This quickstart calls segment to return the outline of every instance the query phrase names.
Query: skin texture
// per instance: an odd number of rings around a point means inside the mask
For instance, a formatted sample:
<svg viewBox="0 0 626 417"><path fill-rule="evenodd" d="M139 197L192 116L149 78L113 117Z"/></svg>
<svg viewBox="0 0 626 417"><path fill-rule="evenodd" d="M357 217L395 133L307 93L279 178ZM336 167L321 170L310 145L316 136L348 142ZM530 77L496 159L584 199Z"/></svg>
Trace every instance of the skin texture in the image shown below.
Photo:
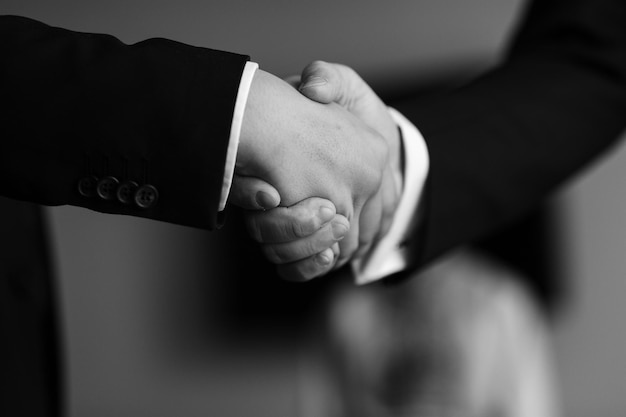
<svg viewBox="0 0 626 417"><path fill-rule="evenodd" d="M388 169L384 171L383 184L379 191L379 204L371 204L366 208L363 218L361 232L359 237L360 245L355 257L360 257L366 254L375 242L389 230L398 201L402 184L399 132L384 103L353 69L344 65L315 61L305 67L302 73L299 91L309 99L322 103L336 103L345 108L360 119L367 125L383 135L389 148L389 153L387 163Z"/></svg>
<svg viewBox="0 0 626 417"><path fill-rule="evenodd" d="M333 202L337 212L350 222L350 230L333 251L336 240L325 242L333 244L320 252L327 256L341 254L335 265L340 266L350 259L359 247L359 229L361 225L361 214L366 207L364 219L370 219L371 207L378 209L383 206L381 187L389 176L389 146L385 138L337 103L321 104L309 100L285 82L263 71L257 71L250 91L243 122L233 189L241 188L241 177L252 177L261 179L274 186L281 196L281 205L289 207L310 197L319 197ZM314 244L304 251L292 250L281 251L276 247L266 250L273 260L279 262L292 261L291 254L308 255L311 250L321 249L325 244ZM341 229L336 221L329 231ZM307 279L309 274L293 279Z"/></svg>
<svg viewBox="0 0 626 417"><path fill-rule="evenodd" d="M319 198L310 198L290 207L280 207L266 212L252 211L247 217L247 224L250 235L261 244L264 251L269 260L277 264L278 273L285 279L294 280L307 280L326 273L331 270L339 254L339 243L348 232L350 224L344 216L336 214L334 206L330 201Z"/></svg>
<svg viewBox="0 0 626 417"><path fill-rule="evenodd" d="M269 259L278 264L278 272L287 279L308 279L323 275L330 271L335 261L339 267L353 257L363 256L381 236L388 231L399 199L401 184L400 140L398 130L385 105L364 81L350 67L316 61L305 67L301 76L289 77L288 82L304 96L319 103L339 105L363 121L366 125L382 134L389 151L379 188L374 196L364 205L358 225L358 249L353 252L340 251L337 242L341 238L340 227L343 223L340 213L329 223L321 221L321 214L317 211L321 204L334 210L332 201L317 199L311 205L307 199L289 208L250 213L248 224L251 235L264 246ZM244 189L249 177L240 177L235 179ZM249 195L253 195L253 191L244 191ZM335 238L335 243L329 246Z"/></svg>

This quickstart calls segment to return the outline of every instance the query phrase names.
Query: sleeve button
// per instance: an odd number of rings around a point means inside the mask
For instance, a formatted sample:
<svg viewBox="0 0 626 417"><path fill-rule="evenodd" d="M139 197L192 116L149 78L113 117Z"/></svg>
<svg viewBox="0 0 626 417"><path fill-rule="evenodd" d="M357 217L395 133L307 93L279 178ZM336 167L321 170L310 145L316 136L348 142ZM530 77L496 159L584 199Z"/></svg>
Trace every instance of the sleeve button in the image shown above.
<svg viewBox="0 0 626 417"><path fill-rule="evenodd" d="M98 182L98 178L95 176L88 176L80 179L78 183L78 190L80 194L85 197L92 197L95 195Z"/></svg>
<svg viewBox="0 0 626 417"><path fill-rule="evenodd" d="M117 200L123 204L131 204L133 201L135 193L138 188L138 183L129 180L121 183L117 189Z"/></svg>
<svg viewBox="0 0 626 417"><path fill-rule="evenodd" d="M135 204L139 207L143 209L148 209L154 206L157 202L159 195L157 190L154 186L150 185L143 185L137 189L134 196Z"/></svg>
<svg viewBox="0 0 626 417"><path fill-rule="evenodd" d="M107 176L99 181L96 190L99 197L105 200L112 200L116 197L116 193L118 186L119 182L116 178L111 176Z"/></svg>

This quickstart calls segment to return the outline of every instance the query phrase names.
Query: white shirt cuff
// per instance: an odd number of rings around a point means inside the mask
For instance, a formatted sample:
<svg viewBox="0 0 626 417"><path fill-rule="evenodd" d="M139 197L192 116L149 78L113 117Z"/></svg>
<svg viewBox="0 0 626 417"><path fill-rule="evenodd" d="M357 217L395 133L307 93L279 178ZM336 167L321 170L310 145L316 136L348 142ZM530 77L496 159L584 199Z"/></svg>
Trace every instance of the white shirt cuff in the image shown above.
<svg viewBox="0 0 626 417"><path fill-rule="evenodd" d="M230 134L225 164L223 181L218 210L222 211L225 209L233 179L238 148L245 107L253 78L255 73L258 68L258 64L253 62L248 61L244 67L236 99L231 126Z"/></svg>
<svg viewBox="0 0 626 417"><path fill-rule="evenodd" d="M369 252L362 258L352 261L352 267L357 284L364 284L372 282L401 271L407 267L410 254L406 248L401 245L406 239L406 235L411 232L411 226L417 217L425 182L429 168L429 160L428 151L423 137L417 128L407 119L393 108L389 108L389 112L400 129L404 148L404 184L400 201L389 231L383 238L379 240Z"/></svg>

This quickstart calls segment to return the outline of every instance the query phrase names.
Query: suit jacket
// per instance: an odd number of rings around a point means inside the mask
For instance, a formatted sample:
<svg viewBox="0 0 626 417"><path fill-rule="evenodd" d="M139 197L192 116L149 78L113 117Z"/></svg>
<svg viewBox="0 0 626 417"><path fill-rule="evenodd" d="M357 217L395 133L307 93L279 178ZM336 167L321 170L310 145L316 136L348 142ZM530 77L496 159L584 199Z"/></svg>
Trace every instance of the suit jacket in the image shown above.
<svg viewBox="0 0 626 417"><path fill-rule="evenodd" d="M461 243L473 242L508 224L535 205L552 190L592 160L618 138L626 123L626 2L619 0L537 0L530 5L507 56L498 67L464 86L436 97L408 100L394 105L417 125L426 139L431 162L424 206L423 227L415 239L420 243L415 264L422 265Z"/></svg>
<svg viewBox="0 0 626 417"><path fill-rule="evenodd" d="M238 87L247 56L190 46L163 39L151 39L128 46L111 36L80 33L52 27L26 18L2 16L0 22L0 192L3 196L48 205L74 205L108 213L126 214L210 229L219 225L218 206L223 178L225 157ZM116 194L118 184L125 184L126 194L119 198ZM141 194L136 190L147 185Z"/></svg>
<svg viewBox="0 0 626 417"><path fill-rule="evenodd" d="M47 205L70 204L108 213L126 214L210 229L219 226L218 204L222 185L225 157L236 96L246 56L189 46L163 39L152 39L133 45L125 45L111 36L79 33L51 27L22 17L0 16L0 195L13 199L0 198L0 248L0 287L2 354L4 389L0 401L0 415L56 416L63 412L62 380L55 315L54 293L39 210L36 206L14 201L21 200ZM118 197L118 184L123 184L129 192ZM146 194L132 193L143 188Z"/></svg>

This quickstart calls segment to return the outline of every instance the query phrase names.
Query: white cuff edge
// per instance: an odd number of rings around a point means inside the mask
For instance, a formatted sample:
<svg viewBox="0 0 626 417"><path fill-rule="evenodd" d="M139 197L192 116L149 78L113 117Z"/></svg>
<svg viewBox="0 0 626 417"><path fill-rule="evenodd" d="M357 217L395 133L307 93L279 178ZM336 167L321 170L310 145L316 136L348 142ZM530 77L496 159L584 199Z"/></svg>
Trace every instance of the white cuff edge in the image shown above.
<svg viewBox="0 0 626 417"><path fill-rule="evenodd" d="M223 211L226 205L232 184L233 179L238 148L244 113L254 74L259 67L257 63L248 61L245 65L237 94L231 127L228 146L225 163L224 174L218 210Z"/></svg>
<svg viewBox="0 0 626 417"><path fill-rule="evenodd" d="M417 128L397 110L389 108L390 115L401 130L405 156L404 185L401 198L389 231L370 251L364 258L352 261L352 268L355 275L355 282L360 285L372 282L401 271L406 267L408 253L399 245L405 240L405 236L417 213L421 199L425 182L429 169L429 156L424 138Z"/></svg>

